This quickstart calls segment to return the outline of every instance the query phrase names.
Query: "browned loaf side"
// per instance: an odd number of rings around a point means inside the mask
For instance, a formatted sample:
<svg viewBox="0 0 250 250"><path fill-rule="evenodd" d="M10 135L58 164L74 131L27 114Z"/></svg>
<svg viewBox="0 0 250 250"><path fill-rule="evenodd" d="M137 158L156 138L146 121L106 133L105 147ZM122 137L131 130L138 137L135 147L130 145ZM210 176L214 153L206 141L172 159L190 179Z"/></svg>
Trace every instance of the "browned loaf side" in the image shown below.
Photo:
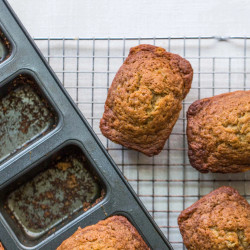
<svg viewBox="0 0 250 250"><path fill-rule="evenodd" d="M217 250L219 249L224 250L241 250L250 249L250 205L236 190L230 187L223 186L215 190L208 194L188 208L183 211L178 218L178 223L183 239L184 243L188 250L204 250L202 249Z"/></svg>
<svg viewBox="0 0 250 250"><path fill-rule="evenodd" d="M191 65L188 61L175 54L170 53L159 47L144 44L131 48L128 56L116 75L109 90L105 106L105 110L102 118L100 122L100 127L102 134L111 140L124 146L130 148L137 150L149 156L159 154L170 134L179 116L180 111L182 107L181 103L189 91L192 82L193 72Z"/></svg>
<svg viewBox="0 0 250 250"><path fill-rule="evenodd" d="M209 172L232 173L250 170L250 91L236 91L196 101L190 106L187 115L187 135L189 148L188 153L191 165L201 172Z"/></svg>
<svg viewBox="0 0 250 250"><path fill-rule="evenodd" d="M132 250L149 250L149 248L143 240L135 228L125 217L121 216L113 216L101 221L94 225L86 227L82 229L80 228L69 238L62 243L56 250L87 250L114 249L121 250L125 249Z"/></svg>

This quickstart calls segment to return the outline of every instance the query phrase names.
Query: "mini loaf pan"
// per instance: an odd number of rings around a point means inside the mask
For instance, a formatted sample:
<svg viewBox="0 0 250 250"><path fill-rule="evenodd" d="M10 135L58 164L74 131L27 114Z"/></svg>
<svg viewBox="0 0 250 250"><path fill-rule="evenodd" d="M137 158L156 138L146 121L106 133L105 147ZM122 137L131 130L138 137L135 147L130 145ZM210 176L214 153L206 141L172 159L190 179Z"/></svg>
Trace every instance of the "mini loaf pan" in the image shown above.
<svg viewBox="0 0 250 250"><path fill-rule="evenodd" d="M6 145L0 153L0 240L6 249L56 249L62 242L73 234L79 228L94 224L112 215L123 215L133 224L151 249L172 249L170 244L147 211L110 156L60 82L6 1L0 0L0 108L0 143Z"/></svg>

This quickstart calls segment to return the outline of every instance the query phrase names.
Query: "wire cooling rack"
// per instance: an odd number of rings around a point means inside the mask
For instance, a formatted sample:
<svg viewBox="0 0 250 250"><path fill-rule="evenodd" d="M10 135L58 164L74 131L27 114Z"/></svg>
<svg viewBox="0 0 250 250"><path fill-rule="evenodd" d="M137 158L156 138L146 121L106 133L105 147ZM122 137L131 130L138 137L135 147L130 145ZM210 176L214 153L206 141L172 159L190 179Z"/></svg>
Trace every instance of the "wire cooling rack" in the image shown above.
<svg viewBox="0 0 250 250"><path fill-rule="evenodd" d="M250 37L170 37L168 38L42 38L36 38L35 41L67 90L78 106L117 164L164 233L171 243L174 249L184 249L177 223L177 218L181 211L191 205L202 196L222 185L227 185L235 187L250 202L250 172L237 174L201 174L190 166L187 154L186 125L186 112L190 104L198 99L236 90L250 90L250 55L248 54L250 47L249 41ZM170 137L161 153L157 156L149 158L142 154L113 143L102 136L99 127L99 122L103 112L108 89L117 71L128 54L130 47L135 46L141 43L151 44L163 47L167 50L181 55L190 61L194 70L194 76L192 88L183 103L183 109Z"/></svg>

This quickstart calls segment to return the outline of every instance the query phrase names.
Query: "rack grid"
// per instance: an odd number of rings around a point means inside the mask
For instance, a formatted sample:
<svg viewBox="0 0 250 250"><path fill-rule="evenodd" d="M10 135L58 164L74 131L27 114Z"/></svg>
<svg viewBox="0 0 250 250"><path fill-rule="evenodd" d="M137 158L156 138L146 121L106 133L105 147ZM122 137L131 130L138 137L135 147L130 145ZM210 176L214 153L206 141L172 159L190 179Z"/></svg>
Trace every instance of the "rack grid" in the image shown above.
<svg viewBox="0 0 250 250"><path fill-rule="evenodd" d="M186 125L186 112L190 104L196 100L226 92L238 90L250 90L250 56L248 52L250 48L249 37L163 37L159 38L154 37L150 38L35 38L36 43L61 81L108 151L138 195L172 245L174 249L185 249L177 224L177 218L181 211L191 205L202 196L222 185L234 186L246 199L250 202L250 172L235 174L201 174L190 166L187 154ZM130 47L145 43L163 47L168 51L179 54L191 62L194 70L194 77L191 90L183 103L183 109L169 139L166 143L162 152L158 155L150 158L138 152L125 148L106 139L101 133L99 127L99 122L103 112L108 89L117 71L128 54Z"/></svg>

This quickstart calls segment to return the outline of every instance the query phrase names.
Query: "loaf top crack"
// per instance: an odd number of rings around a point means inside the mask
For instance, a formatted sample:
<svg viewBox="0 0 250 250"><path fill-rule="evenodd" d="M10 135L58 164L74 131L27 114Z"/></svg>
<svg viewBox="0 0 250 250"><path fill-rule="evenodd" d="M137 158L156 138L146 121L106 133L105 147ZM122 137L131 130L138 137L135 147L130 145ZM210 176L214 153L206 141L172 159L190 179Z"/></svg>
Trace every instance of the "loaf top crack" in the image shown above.
<svg viewBox="0 0 250 250"><path fill-rule="evenodd" d="M100 123L100 128L104 136L115 142L127 147L140 151L149 156L155 155L160 153L174 126L179 116L180 111L182 107L182 101L188 93L191 86L193 71L189 62L178 55L167 52L162 48L145 44L131 48L128 56L116 75L109 90L107 99L105 105L105 111Z"/></svg>

